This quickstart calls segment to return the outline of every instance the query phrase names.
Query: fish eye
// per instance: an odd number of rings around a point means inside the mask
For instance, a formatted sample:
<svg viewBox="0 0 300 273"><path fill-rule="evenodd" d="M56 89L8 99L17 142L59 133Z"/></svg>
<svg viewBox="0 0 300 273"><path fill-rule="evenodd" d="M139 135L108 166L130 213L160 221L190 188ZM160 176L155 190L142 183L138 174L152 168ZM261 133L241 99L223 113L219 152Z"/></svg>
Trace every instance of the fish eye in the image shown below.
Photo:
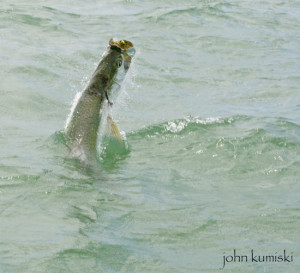
<svg viewBox="0 0 300 273"><path fill-rule="evenodd" d="M121 58L117 60L117 66L119 69L122 65L122 59Z"/></svg>

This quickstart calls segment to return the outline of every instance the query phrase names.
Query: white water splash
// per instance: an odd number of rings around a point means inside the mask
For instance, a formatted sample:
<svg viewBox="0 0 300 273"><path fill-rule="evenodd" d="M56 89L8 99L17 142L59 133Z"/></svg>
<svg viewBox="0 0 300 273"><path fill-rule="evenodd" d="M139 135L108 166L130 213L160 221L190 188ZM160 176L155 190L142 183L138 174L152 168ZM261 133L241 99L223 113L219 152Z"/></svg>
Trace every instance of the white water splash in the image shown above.
<svg viewBox="0 0 300 273"><path fill-rule="evenodd" d="M80 98L83 92L84 91L79 91L81 92L77 92L72 102L72 104L70 112L66 120L64 128L66 131L66 129L68 126L71 120L73 113Z"/></svg>

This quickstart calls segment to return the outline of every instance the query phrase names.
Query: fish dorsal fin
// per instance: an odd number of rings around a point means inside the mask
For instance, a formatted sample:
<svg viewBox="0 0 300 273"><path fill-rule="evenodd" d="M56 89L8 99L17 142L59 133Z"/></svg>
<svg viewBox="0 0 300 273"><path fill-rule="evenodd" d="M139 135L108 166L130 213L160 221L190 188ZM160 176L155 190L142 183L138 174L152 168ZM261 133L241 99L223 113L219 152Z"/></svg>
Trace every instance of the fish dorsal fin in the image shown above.
<svg viewBox="0 0 300 273"><path fill-rule="evenodd" d="M107 117L107 123L106 130L108 134L116 139L121 142L123 141L121 134L115 122L113 121L111 116L109 114Z"/></svg>

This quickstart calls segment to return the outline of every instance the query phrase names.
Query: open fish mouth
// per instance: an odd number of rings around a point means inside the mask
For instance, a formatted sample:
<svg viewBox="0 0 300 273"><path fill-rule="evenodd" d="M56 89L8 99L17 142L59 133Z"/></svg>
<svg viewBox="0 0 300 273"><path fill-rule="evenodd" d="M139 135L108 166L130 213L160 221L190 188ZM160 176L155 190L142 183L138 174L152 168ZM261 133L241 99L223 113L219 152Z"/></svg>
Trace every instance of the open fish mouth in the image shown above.
<svg viewBox="0 0 300 273"><path fill-rule="evenodd" d="M112 48L116 48L122 51L126 51L134 49L134 47L132 43L133 42L131 42L127 40L114 41L114 40L112 37L109 41L109 46Z"/></svg>

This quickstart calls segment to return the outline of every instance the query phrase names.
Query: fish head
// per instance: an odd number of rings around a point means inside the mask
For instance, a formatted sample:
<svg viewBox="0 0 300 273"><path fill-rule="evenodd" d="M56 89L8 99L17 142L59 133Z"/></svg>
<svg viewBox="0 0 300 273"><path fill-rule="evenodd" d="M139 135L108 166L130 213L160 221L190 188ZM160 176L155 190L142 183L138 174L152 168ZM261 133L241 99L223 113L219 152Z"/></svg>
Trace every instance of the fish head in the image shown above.
<svg viewBox="0 0 300 273"><path fill-rule="evenodd" d="M117 67L118 67L113 79L114 86L111 88L110 93L114 93L114 95L118 94L118 92L120 85L124 79L129 68L131 64L132 59L135 53L135 50L133 44L129 41L125 40L115 41L111 39L110 38L108 51L112 53L112 55L114 51L119 53L119 55L117 59Z"/></svg>
<svg viewBox="0 0 300 273"><path fill-rule="evenodd" d="M131 61L135 53L135 50L133 44L129 41L125 40L115 41L111 38L109 42L109 49L113 51L115 50L116 51L120 53L121 53L122 60L123 61L118 64L120 65L119 68L123 68L125 71L126 73L129 68L131 63Z"/></svg>
<svg viewBox="0 0 300 273"><path fill-rule="evenodd" d="M135 50L133 44L129 41L125 40L115 41L112 39L110 39L109 44L107 51L103 54L102 59L96 71L97 76L101 79L102 85L108 93L111 93L112 86L115 84L120 87L120 84L123 80L130 66L132 58L135 54Z"/></svg>

